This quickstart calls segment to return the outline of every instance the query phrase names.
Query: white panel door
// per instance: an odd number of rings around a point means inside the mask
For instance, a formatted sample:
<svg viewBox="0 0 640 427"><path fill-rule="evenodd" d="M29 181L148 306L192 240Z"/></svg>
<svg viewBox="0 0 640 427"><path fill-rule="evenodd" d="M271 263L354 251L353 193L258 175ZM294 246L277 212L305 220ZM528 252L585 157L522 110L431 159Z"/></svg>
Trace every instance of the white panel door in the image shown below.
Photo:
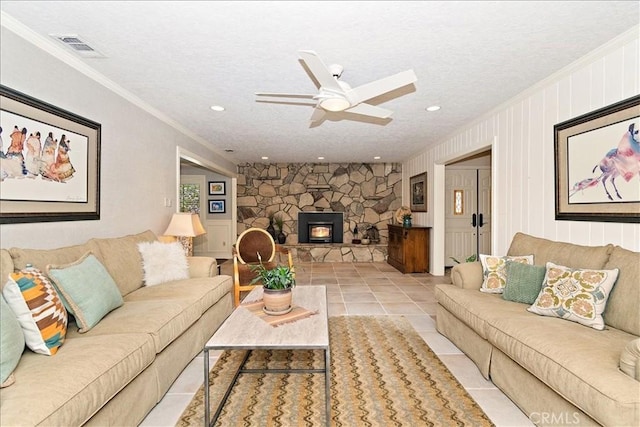
<svg viewBox="0 0 640 427"><path fill-rule="evenodd" d="M476 227L472 226L472 219L477 210L477 176L475 169L451 169L447 168L445 172L445 225L445 267L455 264L452 257L462 262L466 258L476 252L477 240Z"/></svg>
<svg viewBox="0 0 640 427"><path fill-rule="evenodd" d="M230 259L232 256L232 247L235 242L232 238L231 233L231 220L208 220L203 224L208 233L202 236L201 235L202 240L196 251L194 247L194 253L201 256L208 256L220 259Z"/></svg>
<svg viewBox="0 0 640 427"><path fill-rule="evenodd" d="M445 266L451 266L455 264L454 258L461 262L470 256L476 254L491 254L491 173L490 169L470 168L445 168Z"/></svg>
<svg viewBox="0 0 640 427"><path fill-rule="evenodd" d="M478 174L478 254L491 254L491 171L488 169L479 169Z"/></svg>

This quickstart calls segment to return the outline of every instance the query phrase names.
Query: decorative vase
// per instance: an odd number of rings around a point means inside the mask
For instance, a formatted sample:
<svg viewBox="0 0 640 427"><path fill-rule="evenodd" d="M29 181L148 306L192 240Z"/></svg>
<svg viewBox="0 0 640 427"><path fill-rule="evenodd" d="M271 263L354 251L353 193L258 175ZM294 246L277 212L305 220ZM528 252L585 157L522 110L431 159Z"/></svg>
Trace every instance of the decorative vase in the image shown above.
<svg viewBox="0 0 640 427"><path fill-rule="evenodd" d="M264 312L270 315L278 315L285 314L291 311L292 307L292 288L282 289L271 289L263 288L263 292Z"/></svg>
<svg viewBox="0 0 640 427"><path fill-rule="evenodd" d="M270 219L269 221L269 225L266 229L267 232L271 235L274 240L276 239L276 233L275 229L273 225L273 219Z"/></svg>
<svg viewBox="0 0 640 427"><path fill-rule="evenodd" d="M277 242L280 244L284 244L286 241L286 236L281 230L277 235Z"/></svg>
<svg viewBox="0 0 640 427"><path fill-rule="evenodd" d="M403 227L406 228L411 228L412 226L412 222L410 217L404 217L403 220Z"/></svg>

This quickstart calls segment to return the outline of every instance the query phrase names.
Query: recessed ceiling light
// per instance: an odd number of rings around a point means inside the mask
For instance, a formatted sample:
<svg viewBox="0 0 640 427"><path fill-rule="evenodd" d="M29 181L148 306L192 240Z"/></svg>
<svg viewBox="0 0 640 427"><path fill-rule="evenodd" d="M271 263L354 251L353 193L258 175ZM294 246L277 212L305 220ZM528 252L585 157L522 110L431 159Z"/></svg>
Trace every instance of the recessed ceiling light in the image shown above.
<svg viewBox="0 0 640 427"><path fill-rule="evenodd" d="M263 160L267 160L270 158L267 156L262 156L261 159Z"/></svg>
<svg viewBox="0 0 640 427"><path fill-rule="evenodd" d="M427 106L426 111L432 112L440 110L441 107L436 105L428 107Z"/></svg>
<svg viewBox="0 0 640 427"><path fill-rule="evenodd" d="M374 160L378 160L382 157L379 156L376 156L375 155Z"/></svg>
<svg viewBox="0 0 640 427"><path fill-rule="evenodd" d="M325 158L326 157L321 156L316 159L320 160L324 160Z"/></svg>
<svg viewBox="0 0 640 427"><path fill-rule="evenodd" d="M220 112L225 111L225 108L221 106L217 105L213 105L213 106L209 107L214 111Z"/></svg>

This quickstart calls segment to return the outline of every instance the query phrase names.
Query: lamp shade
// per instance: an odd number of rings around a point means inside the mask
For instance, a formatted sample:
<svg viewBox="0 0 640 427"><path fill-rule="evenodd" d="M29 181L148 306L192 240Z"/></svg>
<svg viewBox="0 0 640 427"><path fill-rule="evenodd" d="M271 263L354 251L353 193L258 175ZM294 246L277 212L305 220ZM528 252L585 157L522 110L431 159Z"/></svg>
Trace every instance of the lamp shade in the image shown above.
<svg viewBox="0 0 640 427"><path fill-rule="evenodd" d="M183 212L179 213L174 213L170 223L164 234L169 236L192 237L198 236L206 233L206 231L200 222L199 215L188 212Z"/></svg>

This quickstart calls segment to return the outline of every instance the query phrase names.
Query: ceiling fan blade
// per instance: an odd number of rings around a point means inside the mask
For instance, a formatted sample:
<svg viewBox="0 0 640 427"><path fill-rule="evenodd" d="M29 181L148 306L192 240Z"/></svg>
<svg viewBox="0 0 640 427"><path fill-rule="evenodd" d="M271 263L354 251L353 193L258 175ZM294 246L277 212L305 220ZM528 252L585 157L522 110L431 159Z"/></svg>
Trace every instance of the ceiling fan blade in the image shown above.
<svg viewBox="0 0 640 427"><path fill-rule="evenodd" d="M354 88L346 93L348 99L352 105L368 100L417 81L417 77L412 69L387 77Z"/></svg>
<svg viewBox="0 0 640 427"><path fill-rule="evenodd" d="M278 93L259 92L255 93L256 96L271 97L278 97L299 98L312 99L318 95L316 94L298 94Z"/></svg>
<svg viewBox="0 0 640 427"><path fill-rule="evenodd" d="M321 107L317 106L314 110L310 119L311 123L317 122L323 119L325 115L325 112Z"/></svg>
<svg viewBox="0 0 640 427"><path fill-rule="evenodd" d="M298 52L301 58L322 88L338 92L339 93L344 93L344 90L340 86L327 67L317 55L314 51L308 51L302 50Z"/></svg>
<svg viewBox="0 0 640 427"><path fill-rule="evenodd" d="M344 111L345 112L375 117L383 119L389 118L393 113L393 111L382 108L368 104L361 103Z"/></svg>

